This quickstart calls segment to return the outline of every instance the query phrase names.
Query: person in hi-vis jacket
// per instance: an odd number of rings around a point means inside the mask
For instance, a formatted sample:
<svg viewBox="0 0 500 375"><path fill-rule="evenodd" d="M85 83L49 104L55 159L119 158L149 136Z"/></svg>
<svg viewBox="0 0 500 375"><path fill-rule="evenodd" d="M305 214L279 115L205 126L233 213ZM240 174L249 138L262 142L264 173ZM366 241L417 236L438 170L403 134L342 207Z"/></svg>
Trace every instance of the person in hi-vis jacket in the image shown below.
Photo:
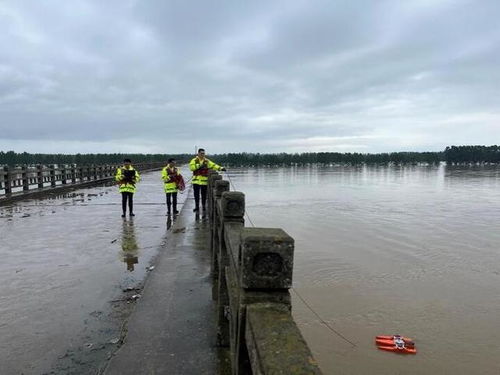
<svg viewBox="0 0 500 375"><path fill-rule="evenodd" d="M162 173L162 179L164 183L164 190L166 194L167 211L167 215L171 214L172 211L175 216L179 213L177 209L177 194L179 190L183 188L184 183L180 172L175 163L175 159L170 158L167 165L163 168ZM178 186L182 184L182 187ZM171 207L173 209L171 212Z"/></svg>
<svg viewBox="0 0 500 375"><path fill-rule="evenodd" d="M124 159L124 165L118 169L116 173L115 178L119 186L119 191L122 195L122 217L125 217L126 213L127 203L128 201L129 215L132 217L136 215L133 212L133 196L137 189L136 185L140 180L140 176L137 170L135 170L130 159Z"/></svg>
<svg viewBox="0 0 500 375"><path fill-rule="evenodd" d="M206 202L208 179L208 174L209 170L223 171L227 170L225 168L218 165L205 157L205 150L202 148L200 148L196 157L193 158L190 162L190 169L193 173L192 183L194 192L195 204L194 213L199 211L200 192L201 193L201 197L202 207L204 211L206 207Z"/></svg>

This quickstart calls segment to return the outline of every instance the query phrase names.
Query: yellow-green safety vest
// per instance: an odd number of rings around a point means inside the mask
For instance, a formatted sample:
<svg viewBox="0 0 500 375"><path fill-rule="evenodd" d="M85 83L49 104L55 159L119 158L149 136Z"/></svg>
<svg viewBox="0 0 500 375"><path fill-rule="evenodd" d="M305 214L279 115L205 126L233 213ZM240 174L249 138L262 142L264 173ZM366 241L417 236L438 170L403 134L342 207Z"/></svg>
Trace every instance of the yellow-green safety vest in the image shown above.
<svg viewBox="0 0 500 375"><path fill-rule="evenodd" d="M190 161L190 169L193 173L192 184L204 185L208 185L208 170L212 169L218 171L223 168L210 160L205 158L202 162L197 156Z"/></svg>
<svg viewBox="0 0 500 375"><path fill-rule="evenodd" d="M170 164L166 164L168 165L164 167L162 171L162 179L164 182L164 189L165 193L174 193L178 192L177 182L170 182L171 179L169 175L180 175L180 172L178 168L170 166Z"/></svg>
<svg viewBox="0 0 500 375"><path fill-rule="evenodd" d="M127 170L130 170L135 171L134 182L134 183L127 182L125 183L121 183L122 179L123 181L124 175L123 170L124 170L128 169L123 166L119 168L118 167L115 177L115 179L119 185L119 191L120 193L125 192L135 193L137 189L136 185L140 180L140 176L137 170L135 170L132 166Z"/></svg>

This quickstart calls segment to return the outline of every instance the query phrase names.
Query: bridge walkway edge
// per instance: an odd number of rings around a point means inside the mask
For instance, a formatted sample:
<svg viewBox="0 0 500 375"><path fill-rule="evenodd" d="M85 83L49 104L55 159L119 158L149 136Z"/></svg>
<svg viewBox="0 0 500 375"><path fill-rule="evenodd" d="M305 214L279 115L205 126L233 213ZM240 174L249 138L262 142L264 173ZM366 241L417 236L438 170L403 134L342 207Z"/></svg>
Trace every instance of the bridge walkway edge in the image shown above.
<svg viewBox="0 0 500 375"><path fill-rule="evenodd" d="M146 280L143 293L129 319L127 326L128 331L122 347L114 354L105 370L105 375L148 374L219 374L219 353L215 340L215 308L211 297L212 287L210 275L209 224L206 218L197 219L192 211L195 202L188 196L181 211L168 233L165 245L161 250L155 262L155 267Z"/></svg>

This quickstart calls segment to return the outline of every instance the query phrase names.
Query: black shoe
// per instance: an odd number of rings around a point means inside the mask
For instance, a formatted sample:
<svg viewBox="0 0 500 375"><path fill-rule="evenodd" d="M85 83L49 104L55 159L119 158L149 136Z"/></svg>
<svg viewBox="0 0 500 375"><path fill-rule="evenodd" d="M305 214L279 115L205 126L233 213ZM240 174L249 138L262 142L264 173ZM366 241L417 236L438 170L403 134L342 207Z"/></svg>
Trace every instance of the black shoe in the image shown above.
<svg viewBox="0 0 500 375"><path fill-rule="evenodd" d="M193 212L199 212L199 207L195 207L193 210Z"/></svg>
<svg viewBox="0 0 500 375"><path fill-rule="evenodd" d="M174 213L175 214L177 215L178 213L179 215L179 211L175 210Z"/></svg>
<svg viewBox="0 0 500 375"><path fill-rule="evenodd" d="M129 215L130 217L134 217L136 215L134 213L130 213Z"/></svg>
<svg viewBox="0 0 500 375"><path fill-rule="evenodd" d="M170 216L171 214L171 212L169 210L167 213L167 216Z"/></svg>
<svg viewBox="0 0 500 375"><path fill-rule="evenodd" d="M122 218L126 218L124 217L127 215L123 214L121 216Z"/></svg>

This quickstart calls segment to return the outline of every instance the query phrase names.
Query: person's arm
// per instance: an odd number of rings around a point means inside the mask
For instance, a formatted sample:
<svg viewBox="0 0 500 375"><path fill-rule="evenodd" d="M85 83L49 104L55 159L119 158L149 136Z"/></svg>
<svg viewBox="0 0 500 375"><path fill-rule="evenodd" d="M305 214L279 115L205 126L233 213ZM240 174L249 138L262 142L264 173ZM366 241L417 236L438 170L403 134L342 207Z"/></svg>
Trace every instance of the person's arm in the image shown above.
<svg viewBox="0 0 500 375"><path fill-rule="evenodd" d="M197 158L193 158L190 162L189 166L191 171L193 171L193 172L198 169L197 163L196 162Z"/></svg>
<svg viewBox="0 0 500 375"><path fill-rule="evenodd" d="M116 180L119 184L120 183L123 177L122 176L122 172L121 168L118 168L116 173L115 176L115 182Z"/></svg>
<svg viewBox="0 0 500 375"><path fill-rule="evenodd" d="M135 183L138 183L139 182L141 178L139 173L136 169L135 172Z"/></svg>
<svg viewBox="0 0 500 375"><path fill-rule="evenodd" d="M161 176L162 180L165 182L169 179L168 177L167 168L165 168L167 167L163 168Z"/></svg>
<svg viewBox="0 0 500 375"><path fill-rule="evenodd" d="M208 168L211 169L219 171L223 170L224 172L225 170L225 168L209 160L208 161Z"/></svg>

